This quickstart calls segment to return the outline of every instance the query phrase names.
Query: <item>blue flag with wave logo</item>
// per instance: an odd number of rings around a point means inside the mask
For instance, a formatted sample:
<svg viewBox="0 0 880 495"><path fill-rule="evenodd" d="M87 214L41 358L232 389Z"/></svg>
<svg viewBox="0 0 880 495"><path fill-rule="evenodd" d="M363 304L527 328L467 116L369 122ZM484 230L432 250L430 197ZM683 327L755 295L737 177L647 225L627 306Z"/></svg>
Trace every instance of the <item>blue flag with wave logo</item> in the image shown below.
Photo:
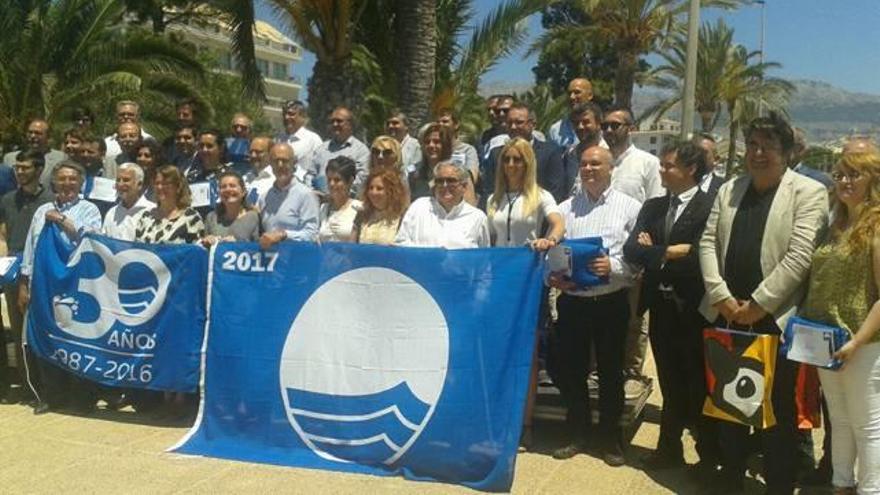
<svg viewBox="0 0 880 495"><path fill-rule="evenodd" d="M27 343L37 356L74 374L105 385L156 390L189 392L197 390L199 374L199 359L205 324L207 252L197 245L150 245L121 241L89 233L75 247L63 238L55 224L47 223L37 243L31 287L31 301L27 318Z"/></svg>
<svg viewBox="0 0 880 495"><path fill-rule="evenodd" d="M486 491L506 491L511 486L523 415L542 289L539 255L525 248L453 250L338 244L281 243L274 252L260 251L255 244L219 244L213 253L202 401L196 425L173 450L181 453L312 468L347 471L458 483Z"/></svg>

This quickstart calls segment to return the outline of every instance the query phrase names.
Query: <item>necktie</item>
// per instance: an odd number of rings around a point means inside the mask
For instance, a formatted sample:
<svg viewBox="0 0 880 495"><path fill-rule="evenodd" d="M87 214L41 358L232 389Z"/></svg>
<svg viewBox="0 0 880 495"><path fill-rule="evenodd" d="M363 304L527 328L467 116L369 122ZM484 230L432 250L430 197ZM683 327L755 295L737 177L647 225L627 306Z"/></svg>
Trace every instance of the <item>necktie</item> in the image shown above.
<svg viewBox="0 0 880 495"><path fill-rule="evenodd" d="M679 205L681 204L681 199L676 196L672 195L669 199L669 207L666 215L665 222L665 227L664 231L666 243L669 244L670 242L670 234L672 229L675 222L676 213Z"/></svg>

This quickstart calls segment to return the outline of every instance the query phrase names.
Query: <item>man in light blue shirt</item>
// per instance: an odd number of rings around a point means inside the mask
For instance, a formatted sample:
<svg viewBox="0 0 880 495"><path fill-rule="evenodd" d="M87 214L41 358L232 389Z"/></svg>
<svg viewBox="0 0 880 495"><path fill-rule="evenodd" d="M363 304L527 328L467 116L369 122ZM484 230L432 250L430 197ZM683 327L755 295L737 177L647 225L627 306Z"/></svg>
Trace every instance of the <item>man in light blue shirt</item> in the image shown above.
<svg viewBox="0 0 880 495"><path fill-rule="evenodd" d="M570 113L552 125L548 133L549 140L564 149L578 142L576 130L577 123L575 114ZM569 108L573 111L577 105L589 102L593 100L593 94L591 82L585 78L575 78L568 85Z"/></svg>
<svg viewBox="0 0 880 495"><path fill-rule="evenodd" d="M370 160L370 150L365 144L353 136L353 116L350 110L344 107L337 107L331 114L328 122L331 138L323 143L316 149L309 162L305 182L320 191L327 192L325 169L329 160L338 156L345 156L354 160L356 164L357 174L352 186L352 192L356 193L360 191L368 173L368 167Z"/></svg>
<svg viewBox="0 0 880 495"><path fill-rule="evenodd" d="M270 162L275 179L273 186L259 199L258 204L261 214L264 234L260 238L261 249L267 249L283 240L306 241L314 241L317 237L319 225L319 204L316 195L306 186L295 179L296 161L293 150L288 143L277 143L270 150Z"/></svg>

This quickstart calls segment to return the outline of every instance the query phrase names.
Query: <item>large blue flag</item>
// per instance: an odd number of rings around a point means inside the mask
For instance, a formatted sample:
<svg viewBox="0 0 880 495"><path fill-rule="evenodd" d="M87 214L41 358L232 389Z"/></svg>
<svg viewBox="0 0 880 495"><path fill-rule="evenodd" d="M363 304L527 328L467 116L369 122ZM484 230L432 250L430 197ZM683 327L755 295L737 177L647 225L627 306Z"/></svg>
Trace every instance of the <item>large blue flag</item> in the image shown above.
<svg viewBox="0 0 880 495"><path fill-rule="evenodd" d="M282 243L276 252L260 252L254 244L220 244L211 260L211 288L202 402L196 425L174 450L178 452L284 465L381 474L402 474L409 478L461 483L481 490L504 491L511 487L531 363L541 290L540 257L526 248L455 250L407 248L343 244Z"/></svg>
<svg viewBox="0 0 880 495"><path fill-rule="evenodd" d="M77 246L70 245L60 234L57 226L47 222L36 247L27 324L27 340L30 347L38 356L68 371L105 385L173 391L195 391L198 384L200 351L204 333L207 252L199 246L183 245L149 245L120 241L88 233Z"/></svg>

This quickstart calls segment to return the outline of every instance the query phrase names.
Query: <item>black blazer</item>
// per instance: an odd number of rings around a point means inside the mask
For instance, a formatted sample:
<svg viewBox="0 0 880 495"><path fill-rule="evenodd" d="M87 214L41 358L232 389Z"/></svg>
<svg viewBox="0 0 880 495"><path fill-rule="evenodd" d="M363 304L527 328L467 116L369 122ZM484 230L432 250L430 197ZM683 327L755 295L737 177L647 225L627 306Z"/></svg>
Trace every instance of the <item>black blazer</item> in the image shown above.
<svg viewBox="0 0 880 495"><path fill-rule="evenodd" d="M569 196L568 191L565 190L565 177L562 160L563 149L551 142L544 142L534 138L533 144L537 165L537 182L539 186L552 194L558 204ZM499 146L493 149L481 175L483 202L494 192L496 170L499 156L503 147Z"/></svg>
<svg viewBox="0 0 880 495"><path fill-rule="evenodd" d="M697 251L700 239L712 207L713 197L699 189L674 224L670 233L670 239L664 239L665 218L669 207L669 196L653 198L646 201L639 212L636 225L624 246L624 256L626 261L645 268L640 305L640 311L650 307L658 296L658 286L662 283L673 287L677 296L685 301L686 306L696 310L704 293L704 288ZM691 244L690 254L683 258L663 263L663 259L667 246L676 244ZM653 246L642 246L637 241L639 232L648 232L653 242Z"/></svg>
<svg viewBox="0 0 880 495"><path fill-rule="evenodd" d="M712 172L711 179L707 193L713 198L717 193L722 184L726 181L722 178Z"/></svg>

